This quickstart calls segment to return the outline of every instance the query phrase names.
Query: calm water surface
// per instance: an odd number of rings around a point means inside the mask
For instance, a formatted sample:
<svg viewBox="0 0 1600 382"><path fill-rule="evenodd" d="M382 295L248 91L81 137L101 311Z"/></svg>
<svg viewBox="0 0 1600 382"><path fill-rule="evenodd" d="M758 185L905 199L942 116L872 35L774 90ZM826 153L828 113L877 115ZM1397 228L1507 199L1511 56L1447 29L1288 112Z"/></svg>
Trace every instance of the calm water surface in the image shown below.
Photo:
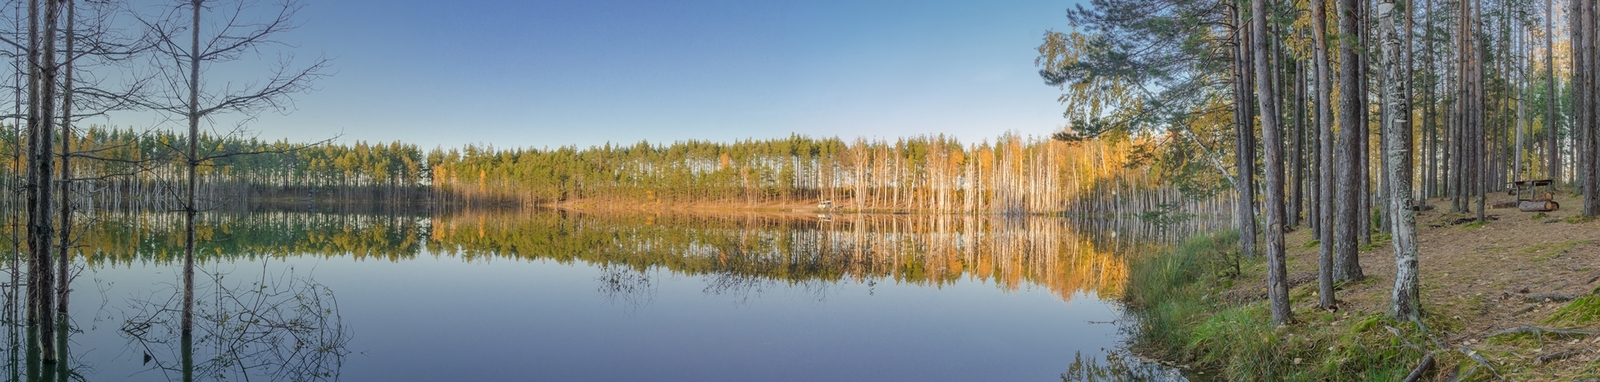
<svg viewBox="0 0 1600 382"><path fill-rule="evenodd" d="M1158 240L1133 227L1089 227L1061 218L1002 219L989 217L749 215L725 216L617 215L536 212L422 217L296 213L220 214L205 216L197 284L196 333L188 343L193 367L183 368L184 341L178 334L182 226L178 215L105 215L87 229L74 287L66 365L74 381L141 381L194 380L342 380L346 381L459 380L673 381L962 380L1031 381L1061 380L1078 359L1100 361L1123 340L1115 299L1127 270L1123 258L1154 249ZM26 332L13 325L6 332L7 377L24 378L41 369L28 367ZM11 299L6 318L20 309Z"/></svg>

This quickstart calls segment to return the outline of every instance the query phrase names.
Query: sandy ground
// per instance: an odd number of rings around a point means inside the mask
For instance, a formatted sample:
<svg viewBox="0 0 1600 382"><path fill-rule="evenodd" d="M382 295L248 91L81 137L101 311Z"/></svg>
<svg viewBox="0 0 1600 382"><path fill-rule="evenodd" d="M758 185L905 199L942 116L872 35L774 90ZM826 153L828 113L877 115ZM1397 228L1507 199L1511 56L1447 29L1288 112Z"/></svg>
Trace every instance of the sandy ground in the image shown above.
<svg viewBox="0 0 1600 382"><path fill-rule="evenodd" d="M1422 300L1440 345L1456 349L1467 347L1490 359L1501 374L1519 380L1565 380L1600 373L1600 336L1570 338L1548 335L1541 341L1508 341L1487 339L1490 333L1525 325L1547 328L1577 329L1600 333L1600 322L1578 327L1544 322L1563 302L1532 301L1528 297L1538 294L1588 295L1600 282L1600 221L1572 219L1581 212L1581 200L1568 194L1556 198L1563 208L1540 216L1512 209L1488 209L1488 215L1499 218L1484 224L1454 224L1456 220L1470 215L1449 212L1449 199L1428 200L1436 209L1418 214ZM1345 285L1338 292L1342 313L1386 313L1394 277L1393 244L1382 235L1375 235L1374 246L1359 253L1366 280ZM1313 238L1309 228L1290 233L1286 240L1291 287L1316 288L1317 245L1306 246ZM1297 300L1296 312L1316 312L1315 296ZM1489 202L1513 200L1511 196L1502 193L1490 195ZM1541 363L1540 356L1561 355L1561 359ZM1455 353L1447 367L1467 358Z"/></svg>

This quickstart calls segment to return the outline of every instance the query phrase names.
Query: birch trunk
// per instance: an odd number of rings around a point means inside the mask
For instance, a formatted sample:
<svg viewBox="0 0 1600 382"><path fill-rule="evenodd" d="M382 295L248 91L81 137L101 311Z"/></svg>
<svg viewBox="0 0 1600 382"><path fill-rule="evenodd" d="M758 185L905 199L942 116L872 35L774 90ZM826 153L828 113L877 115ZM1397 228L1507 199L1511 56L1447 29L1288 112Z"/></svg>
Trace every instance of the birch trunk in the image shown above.
<svg viewBox="0 0 1600 382"><path fill-rule="evenodd" d="M1420 313L1418 290L1418 253L1415 228L1415 214L1411 209L1411 170L1403 160L1411 153L1407 147L1411 137L1409 113L1400 112L1409 109L1409 99L1405 98L1407 82L1402 80L1402 44L1395 27L1395 0L1381 0L1377 8L1383 49L1383 64L1387 80L1384 87L1388 109L1393 111L1383 125L1387 132L1384 154L1389 158L1385 163L1386 184L1389 188L1389 212L1391 216L1396 269L1396 275L1390 309L1391 316L1398 320L1416 320Z"/></svg>

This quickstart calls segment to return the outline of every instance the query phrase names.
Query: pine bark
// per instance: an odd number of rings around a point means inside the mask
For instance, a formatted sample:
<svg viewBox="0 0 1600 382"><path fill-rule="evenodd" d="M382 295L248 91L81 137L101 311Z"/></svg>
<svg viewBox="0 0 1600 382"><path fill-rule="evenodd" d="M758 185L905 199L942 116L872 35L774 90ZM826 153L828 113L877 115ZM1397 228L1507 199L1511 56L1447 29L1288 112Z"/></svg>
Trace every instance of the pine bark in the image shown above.
<svg viewBox="0 0 1600 382"><path fill-rule="evenodd" d="M1272 319L1275 324L1286 324L1293 321L1289 298L1285 259L1284 232L1285 213L1283 207L1285 200L1284 193L1282 132L1271 78L1274 69L1269 56L1265 0L1252 0L1253 46L1257 97L1261 120L1264 151L1264 170L1266 214L1264 221L1264 243L1268 265L1268 290Z"/></svg>
<svg viewBox="0 0 1600 382"><path fill-rule="evenodd" d="M1316 87L1315 100L1318 135L1318 148L1319 164L1317 173L1319 194L1318 203L1319 248L1318 267L1319 307L1332 310L1336 304L1333 285L1334 222L1335 218L1333 196L1334 172L1334 133L1331 121L1332 116L1329 98L1332 92L1329 76L1326 35L1326 5L1324 0L1310 0L1314 45L1313 67Z"/></svg>
<svg viewBox="0 0 1600 382"><path fill-rule="evenodd" d="M1560 148L1558 142L1559 123L1556 114L1556 87L1557 77L1554 71L1553 48L1553 20L1552 16L1553 0L1546 0L1545 15L1545 27L1546 69L1548 75L1547 88L1545 127L1546 134L1547 178L1556 182L1560 180L1561 169Z"/></svg>
<svg viewBox="0 0 1600 382"><path fill-rule="evenodd" d="M1359 189L1365 185L1360 179L1359 141L1363 139L1360 133L1360 115L1365 113L1360 84L1364 80L1360 75L1359 21L1356 10L1360 7L1359 0L1338 0L1337 14L1340 32L1341 96L1339 119L1340 124L1339 159L1333 162L1338 165L1337 196L1338 219L1334 227L1335 242L1334 281L1347 281L1363 279L1363 275L1359 263L1356 232L1360 226L1357 221L1360 208Z"/></svg>
<svg viewBox="0 0 1600 382"><path fill-rule="evenodd" d="M1233 10L1237 27L1235 33L1234 66L1236 170L1238 174L1235 188L1238 201L1236 206L1242 255L1248 257L1255 257L1255 239L1256 235L1254 193L1254 140L1252 106L1253 101L1251 92L1250 65L1248 59L1249 46L1248 30L1242 13L1236 6Z"/></svg>

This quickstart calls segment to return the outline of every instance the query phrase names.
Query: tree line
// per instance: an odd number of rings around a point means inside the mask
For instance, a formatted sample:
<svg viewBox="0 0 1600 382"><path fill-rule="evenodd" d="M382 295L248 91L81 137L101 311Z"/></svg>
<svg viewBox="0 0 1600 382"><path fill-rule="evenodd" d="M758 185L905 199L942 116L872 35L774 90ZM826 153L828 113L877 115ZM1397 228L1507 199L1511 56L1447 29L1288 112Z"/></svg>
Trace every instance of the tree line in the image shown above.
<svg viewBox="0 0 1600 382"><path fill-rule="evenodd" d="M214 153L257 153L214 158L197 166L202 206L238 201L204 197L222 193L234 198L331 198L346 202L419 198L427 205L504 204L531 206L580 201L680 204L715 203L734 205L807 204L830 201L839 208L861 211L920 211L940 213L1027 213L1071 211L1128 215L1168 207L1196 213L1227 208L1215 177L1178 175L1184 171L1210 174L1204 170L1151 168L1145 149L1153 143L1134 140L1073 142L1006 134L993 141L967 145L943 135L886 140L792 137L722 143L690 140L666 144L607 145L582 149L572 146L551 149L503 148L475 145L425 151L410 143L298 143L201 132L196 145ZM61 141L98 159L74 161L64 166L79 179L79 204L91 201L123 211L180 205L187 164L185 136L175 133L90 126ZM15 178L27 162L14 154L25 137L14 131L0 131L0 154L9 159L7 169ZM206 192L226 186L231 192Z"/></svg>
<svg viewBox="0 0 1600 382"><path fill-rule="evenodd" d="M1518 181L1547 180L1583 196L1582 214L1600 215L1600 150L1596 150L1600 82L1593 73L1597 58L1595 1L1589 0L1284 0L1098 0L1067 12L1073 32L1047 32L1039 49L1040 75L1047 85L1060 87L1070 125L1058 138L1070 141L1166 136L1165 144L1150 146L1155 167L1180 167L1203 161L1232 185L1242 252L1249 257L1261 253L1268 259L1270 308L1274 322L1291 322L1284 265L1284 233L1305 226L1319 239L1319 306L1332 310L1337 303L1333 283L1364 278L1357 256L1359 245L1370 245L1374 231L1391 233L1397 270L1390 312L1396 319L1413 320L1419 316L1415 211L1430 208L1429 199L1448 204L1450 211L1484 221L1487 195Z"/></svg>

